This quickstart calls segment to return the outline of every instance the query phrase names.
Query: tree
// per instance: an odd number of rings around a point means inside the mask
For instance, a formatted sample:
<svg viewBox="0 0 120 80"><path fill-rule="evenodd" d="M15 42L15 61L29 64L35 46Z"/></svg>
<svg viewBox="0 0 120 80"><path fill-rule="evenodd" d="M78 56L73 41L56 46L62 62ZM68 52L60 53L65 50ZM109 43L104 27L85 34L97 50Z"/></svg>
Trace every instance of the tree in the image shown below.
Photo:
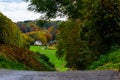
<svg viewBox="0 0 120 80"><path fill-rule="evenodd" d="M65 15L69 17L70 18L75 18L73 19L81 18L82 17L81 13L82 3L83 5L83 0L26 0L24 1L30 2L28 9L36 12L44 13L45 14L45 18L54 18L58 16L64 16Z"/></svg>
<svg viewBox="0 0 120 80"><path fill-rule="evenodd" d="M120 24L119 26L120 20L120 12L119 14L120 8L120 1L118 0L113 0L115 1L111 0L101 0L101 5L99 7L96 12L97 16L99 16L96 20L95 26L96 25L98 25L98 27L100 28L98 28L100 36L103 38L103 45L104 43L108 46L109 46L113 45L118 44L120 45L120 35L119 37L120 33ZM97 24L101 24L99 25Z"/></svg>
<svg viewBox="0 0 120 80"><path fill-rule="evenodd" d="M84 44L79 49L83 50L76 53L73 51L69 50L65 50L66 48L70 48L72 46L67 46L63 47L65 43L60 44L60 46L58 47L58 51L59 55L62 53L66 54L66 55L67 66L71 67L72 68L83 69L87 68L87 66L97 59L98 59L100 55L105 54L112 46L116 45L120 45L120 27L119 22L120 24L120 14L119 12L120 8L119 1L106 0L103 0L99 1L94 1L92 2L92 6L88 6L88 9L86 8L87 13L84 16L83 22L83 26L80 32L80 37L76 38L80 40L81 40L79 45ZM69 60L71 59L67 57L68 55L70 56L70 55L75 58L74 63L73 63L70 65L67 65L72 62L72 60ZM78 59L73 55L78 55L76 56L80 58ZM60 38L60 40L63 39L61 40L67 41L67 40ZM72 64L76 64L77 65L73 67ZM71 34L69 32L66 34ZM65 34L64 34L60 36L64 36ZM70 51L71 52L66 52L66 51ZM75 35L77 35L76 32ZM68 27L67 25L66 27ZM78 27L77 25L76 27ZM69 30L69 28L67 29ZM63 33L62 31L61 33ZM75 44L74 46L76 46ZM59 52L60 50L60 54ZM88 13L90 14L87 14ZM69 26L70 28L70 25ZM73 54L70 54L71 53Z"/></svg>
<svg viewBox="0 0 120 80"><path fill-rule="evenodd" d="M119 26L120 20L120 12L119 14L120 8L120 4L119 0L102 0L98 1L93 1L92 4L94 4L90 7L91 9L92 10L88 10L90 15L84 15L88 18L84 20L84 26L80 34L82 38L82 40L84 40L88 42L86 43L90 51L89 54L93 55L94 56L90 59L94 59L92 61L87 64L89 64L95 60L99 58L100 55L104 54L111 49L112 46L120 45L120 35L119 37L120 33L120 24Z"/></svg>
<svg viewBox="0 0 120 80"><path fill-rule="evenodd" d="M79 69L83 67L80 60L83 59L82 56L79 55L81 55L80 50L82 49L83 45L83 43L80 38L80 33L82 29L82 22L80 21L68 20L70 21L64 22L60 25L59 31L60 29L60 33L58 34L59 36L58 35L59 39L59 43L58 48L57 55L59 58L64 57L67 62L67 67L74 69Z"/></svg>
<svg viewBox="0 0 120 80"><path fill-rule="evenodd" d="M60 28L60 35L58 51L57 55L60 57L65 57L65 59L67 62L67 66L71 68L80 69L84 69L94 61L99 58L100 55L103 54L110 49L110 47L117 44L118 45L120 45L120 21L120 12L119 14L120 8L120 4L119 0L39 0L39 3L38 0L26 0L31 2L30 6L29 4L29 9L34 11L39 12L46 13L45 16L45 17L50 18L58 16L58 14L62 15L66 15L70 18L74 19L72 22L68 22L62 24L64 25ZM80 19L82 23L81 25L74 25L76 24L76 20ZM71 32L72 30L77 31L73 33ZM81 28L78 27L81 26ZM67 36L70 35L70 37ZM75 48L75 49L72 48L76 47ZM80 41L75 41L78 40ZM73 45L68 45L71 44ZM75 46L77 45L78 47Z"/></svg>
<svg viewBox="0 0 120 80"><path fill-rule="evenodd" d="M49 31L46 30L42 31L33 31L26 34L35 40L35 41L39 40L45 45L46 45L48 41L52 39L52 36L47 32Z"/></svg>
<svg viewBox="0 0 120 80"><path fill-rule="evenodd" d="M43 28L46 22L47 24L47 21L43 20L37 20L36 25L37 25L41 28Z"/></svg>
<svg viewBox="0 0 120 80"><path fill-rule="evenodd" d="M94 44L95 45L90 45L91 49L93 49L93 48L97 50L97 52L101 53L99 54L105 53L105 51L107 51L112 47L110 46L116 45L120 45L119 40L120 42L120 24L119 26L120 20L120 12L119 14L120 8L120 4L119 0L101 0L97 2L97 6L94 6L94 8L91 13L91 16L88 18L91 20L87 21L86 22L87 27L86 25L86 27L90 30L88 31L95 32L93 35L93 33L89 33L94 37L89 38L90 43L91 44L94 42Z"/></svg>
<svg viewBox="0 0 120 80"><path fill-rule="evenodd" d="M6 44L16 46L18 47L29 48L29 43L27 43L27 42L23 35L22 34L22 33L16 25L9 19L1 13L0 14L0 44Z"/></svg>

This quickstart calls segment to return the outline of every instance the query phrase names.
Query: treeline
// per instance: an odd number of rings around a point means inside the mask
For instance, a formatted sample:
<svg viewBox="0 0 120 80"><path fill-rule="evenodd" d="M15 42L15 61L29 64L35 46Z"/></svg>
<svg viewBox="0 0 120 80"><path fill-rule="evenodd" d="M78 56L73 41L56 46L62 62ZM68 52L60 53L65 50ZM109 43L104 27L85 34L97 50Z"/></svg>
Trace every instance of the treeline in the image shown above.
<svg viewBox="0 0 120 80"><path fill-rule="evenodd" d="M24 21L22 22L18 22L16 23L20 30L24 33L25 33L33 31L39 31L40 29L40 27L36 25L36 22L34 21Z"/></svg>
<svg viewBox="0 0 120 80"><path fill-rule="evenodd" d="M51 41L52 42L54 42L56 40L56 36L59 31L58 32L58 27L61 22L62 21L52 21L40 20L37 20L33 21L28 21L18 22L16 23L20 30L27 35L32 38L33 38L34 41L30 44L34 44L32 43L36 41L36 40L40 40L43 44L46 44Z"/></svg>
<svg viewBox="0 0 120 80"><path fill-rule="evenodd" d="M27 21L17 22L16 24L23 33L25 33L33 31L39 31L44 29L48 29L52 27L54 27L54 30L58 29L59 24L63 21L54 21L40 20L35 20L31 21L33 20L29 20Z"/></svg>

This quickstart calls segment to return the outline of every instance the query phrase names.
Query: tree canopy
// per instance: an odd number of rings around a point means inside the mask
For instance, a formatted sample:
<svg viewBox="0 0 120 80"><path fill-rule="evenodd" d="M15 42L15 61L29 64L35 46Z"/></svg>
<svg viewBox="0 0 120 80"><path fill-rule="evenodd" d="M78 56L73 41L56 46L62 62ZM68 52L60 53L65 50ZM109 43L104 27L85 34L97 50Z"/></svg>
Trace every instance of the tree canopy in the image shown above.
<svg viewBox="0 0 120 80"><path fill-rule="evenodd" d="M30 2L28 9L36 12L44 13L46 18L53 18L59 16L64 16L65 15L69 17L70 18L75 18L73 19L80 18L81 14L81 10L83 5L83 1L85 0L26 0L24 1Z"/></svg>
<svg viewBox="0 0 120 80"><path fill-rule="evenodd" d="M66 57L65 58L67 62L67 66L71 68L82 69L88 68L87 67L91 63L99 58L99 56L104 54L114 45L120 45L120 26L120 22L119 17L120 19L120 12L119 14L120 8L120 2L117 0L103 0L99 1L90 1L91 5L84 6L85 9L83 11L84 15L83 15L84 17L79 19L82 19L82 24L78 31L76 31L78 32L73 34L70 32L81 25L73 25L70 23L77 23L74 21L70 22L66 22L66 23L62 25L61 33L60 36L61 36L59 40L60 44L58 48L58 56L62 57ZM71 39L70 40L69 37L63 37L66 36L69 34L70 34L70 36L70 38L73 38L77 35L79 36L76 39L79 40L78 42L73 39ZM74 42L78 43L76 44L71 45L70 44L74 43ZM70 29L72 25L73 26L75 27L72 29ZM77 49L73 50L74 48L75 46L76 48ZM71 35L75 35L73 37ZM77 46L78 46L80 47L77 48ZM69 46L67 45L68 44L69 44ZM68 31L69 29L70 31ZM77 34L79 33L79 35ZM70 42L68 41L72 41ZM69 24L71 25L68 25ZM73 46L74 45L74 47Z"/></svg>

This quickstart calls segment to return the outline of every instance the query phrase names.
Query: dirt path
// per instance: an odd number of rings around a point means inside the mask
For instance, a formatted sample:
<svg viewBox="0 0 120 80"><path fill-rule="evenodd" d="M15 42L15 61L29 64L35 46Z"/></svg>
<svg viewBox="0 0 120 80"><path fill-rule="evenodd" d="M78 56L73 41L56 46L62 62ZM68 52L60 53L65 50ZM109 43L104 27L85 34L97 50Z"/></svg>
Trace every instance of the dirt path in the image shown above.
<svg viewBox="0 0 120 80"><path fill-rule="evenodd" d="M20 71L10 70L0 69L0 80L120 80L120 73L113 71L106 71L108 70L104 71L76 71L60 72L46 72L30 71Z"/></svg>

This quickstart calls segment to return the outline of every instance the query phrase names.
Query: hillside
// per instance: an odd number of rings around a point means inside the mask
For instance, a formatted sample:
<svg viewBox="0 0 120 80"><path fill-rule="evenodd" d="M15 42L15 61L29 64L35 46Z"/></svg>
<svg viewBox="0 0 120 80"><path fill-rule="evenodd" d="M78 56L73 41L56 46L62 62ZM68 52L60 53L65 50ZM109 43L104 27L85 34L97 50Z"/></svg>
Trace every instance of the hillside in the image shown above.
<svg viewBox="0 0 120 80"><path fill-rule="evenodd" d="M116 49L118 50L112 51L110 52L105 55L102 55L98 61L93 62L91 66L90 65L89 69L102 70L113 70L120 71L120 49Z"/></svg>
<svg viewBox="0 0 120 80"><path fill-rule="evenodd" d="M27 42L23 35L22 34L22 33L16 25L8 18L1 13L0 14L0 43L2 44L6 44L13 45L18 47L22 47L26 48L29 47L29 43L27 43Z"/></svg>
<svg viewBox="0 0 120 80"><path fill-rule="evenodd" d="M1 13L0 14L0 68L18 69L37 70L40 70L45 71L54 70L54 66L49 62L49 58L47 61L43 58L48 58L44 55L40 55L40 54L29 51L28 49L30 45L31 40L32 41L29 36L26 36L28 35L22 33L18 27L8 18Z"/></svg>
<svg viewBox="0 0 120 80"><path fill-rule="evenodd" d="M46 59L42 59L42 55L32 52L27 49L19 48L15 46L11 46L4 44L0 44L0 68L5 68L16 69L20 69L35 70L40 70L45 71L54 70L54 66L53 66L48 62L44 60Z"/></svg>

